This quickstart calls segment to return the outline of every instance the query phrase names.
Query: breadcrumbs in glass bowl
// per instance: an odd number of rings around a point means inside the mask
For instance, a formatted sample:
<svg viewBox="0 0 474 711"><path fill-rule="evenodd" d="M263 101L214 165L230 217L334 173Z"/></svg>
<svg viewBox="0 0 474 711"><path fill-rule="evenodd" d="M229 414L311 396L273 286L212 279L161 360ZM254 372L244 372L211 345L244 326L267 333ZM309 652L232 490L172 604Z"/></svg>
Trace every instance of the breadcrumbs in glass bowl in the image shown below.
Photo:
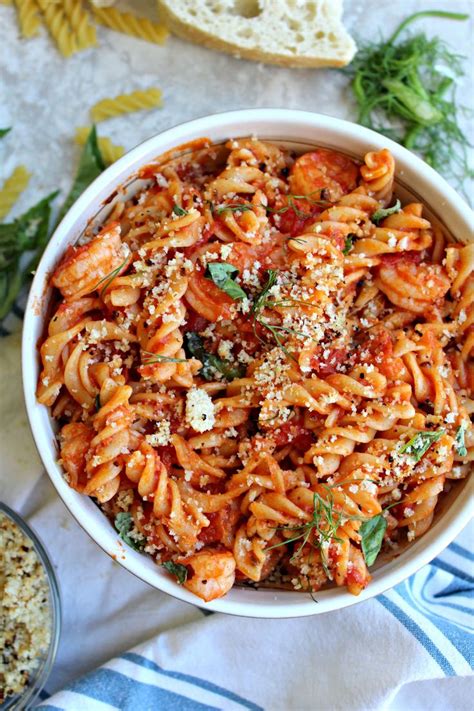
<svg viewBox="0 0 474 711"><path fill-rule="evenodd" d="M43 546L31 529L17 514L4 504L0 503L0 626L0 710L19 710L31 706L38 697L45 684L53 665L59 641L61 616L59 590L54 571Z"/></svg>

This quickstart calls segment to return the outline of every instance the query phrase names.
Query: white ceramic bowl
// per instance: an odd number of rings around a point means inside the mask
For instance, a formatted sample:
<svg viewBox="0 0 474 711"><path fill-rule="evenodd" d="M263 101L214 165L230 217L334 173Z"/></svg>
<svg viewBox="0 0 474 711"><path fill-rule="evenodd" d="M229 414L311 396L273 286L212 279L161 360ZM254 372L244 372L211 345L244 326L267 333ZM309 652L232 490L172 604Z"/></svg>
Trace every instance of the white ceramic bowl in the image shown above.
<svg viewBox="0 0 474 711"><path fill-rule="evenodd" d="M79 523L99 545L129 571L156 588L192 604L201 604L209 610L252 617L283 618L317 614L342 608L368 599L392 587L414 573L441 552L456 536L469 520L471 513L467 480L460 482L445 499L429 531L399 557L383 564L375 570L371 584L356 598L341 587L317 592L318 605L307 594L281 590L234 588L227 596L206 605L176 583L148 557L122 545L107 518L90 499L72 490L65 481L59 464L53 424L47 408L36 402L35 393L39 369L37 345L44 331L48 297L48 276L67 247L75 242L88 223L95 218L118 187L130 184L139 169L166 151L196 138L206 136L216 143L235 137L251 135L285 144L294 144L303 151L314 145L334 148L360 159L367 151L388 147L396 158L397 192L401 197L412 195L430 207L431 216L437 217L451 233L464 241L472 238L473 213L452 188L426 164L401 146L366 128L332 117L294 110L257 109L224 113L198 119L170 129L142 143L111 166L94 181L71 208L53 235L38 268L31 288L24 325L22 361L24 390L28 415L36 444L45 467L61 498Z"/></svg>

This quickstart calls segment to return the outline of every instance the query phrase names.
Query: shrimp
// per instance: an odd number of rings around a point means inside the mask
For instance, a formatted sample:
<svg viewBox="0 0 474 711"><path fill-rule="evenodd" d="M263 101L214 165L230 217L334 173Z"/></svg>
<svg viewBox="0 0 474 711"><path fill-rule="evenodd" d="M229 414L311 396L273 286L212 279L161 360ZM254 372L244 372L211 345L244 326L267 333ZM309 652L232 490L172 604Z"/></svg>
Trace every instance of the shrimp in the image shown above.
<svg viewBox="0 0 474 711"><path fill-rule="evenodd" d="M52 278L52 284L58 288L65 299L70 300L79 298L107 285L107 278L112 279L128 267L128 261L120 235L121 229L119 223L112 223L104 228L96 237L89 242L79 247L70 247L61 263L57 267Z"/></svg>
<svg viewBox="0 0 474 711"><path fill-rule="evenodd" d="M324 189L328 190L333 201L354 190L357 184L358 166L353 160L341 153L325 149L318 149L312 152L306 153L298 158L293 165L289 179L292 194L318 197L315 193L320 190Z"/></svg>
<svg viewBox="0 0 474 711"><path fill-rule="evenodd" d="M215 551L211 549L203 549L193 555L180 558L176 561L188 568L188 576L183 586L205 601L208 602L223 596L231 589L234 583L236 566L234 557L230 551Z"/></svg>
<svg viewBox="0 0 474 711"><path fill-rule="evenodd" d="M383 264L379 267L376 284L392 303L406 310L421 314L425 313L427 308L441 300L450 287L450 281L443 267L437 264L415 264L411 258L407 256L406 260L402 258L391 264Z"/></svg>

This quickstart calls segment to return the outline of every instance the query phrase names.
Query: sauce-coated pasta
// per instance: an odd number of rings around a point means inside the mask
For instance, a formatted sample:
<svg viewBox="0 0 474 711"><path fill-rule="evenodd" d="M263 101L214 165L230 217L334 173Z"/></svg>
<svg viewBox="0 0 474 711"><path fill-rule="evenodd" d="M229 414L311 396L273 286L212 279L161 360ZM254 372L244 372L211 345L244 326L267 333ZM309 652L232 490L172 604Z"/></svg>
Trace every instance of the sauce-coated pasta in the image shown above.
<svg viewBox="0 0 474 711"><path fill-rule="evenodd" d="M315 591L332 581L357 595L370 581L369 570L381 548L390 551L423 534L430 527L440 495L469 473L474 457L474 431L470 418L474 411L474 244L454 243L425 217L421 203L400 204L393 195L394 161L388 150L367 153L362 166L343 154L320 147L300 156L256 139L231 140L224 146L212 146L203 139L181 153L173 153L141 171L150 185L125 203L118 203L100 232L68 250L51 277L60 299L41 347L42 368L37 396L59 422L61 459L70 486L96 500L129 544L151 555L191 591L206 601L225 595L236 582Z"/></svg>

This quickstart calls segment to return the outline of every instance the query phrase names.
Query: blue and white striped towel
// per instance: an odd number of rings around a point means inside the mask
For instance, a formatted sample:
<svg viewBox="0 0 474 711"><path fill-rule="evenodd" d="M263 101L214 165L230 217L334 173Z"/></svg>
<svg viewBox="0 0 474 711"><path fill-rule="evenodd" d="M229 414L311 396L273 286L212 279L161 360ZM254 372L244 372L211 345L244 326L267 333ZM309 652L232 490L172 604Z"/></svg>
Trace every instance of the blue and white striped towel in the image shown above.
<svg viewBox="0 0 474 711"><path fill-rule="evenodd" d="M62 638L58 658L39 708L45 710L94 711L176 709L180 711L207 709L250 709L338 711L365 711L370 709L464 711L471 707L465 679L472 673L473 528L468 529L436 559L409 580L373 600L341 611L295 620L250 620L207 613L149 588L107 557L85 534L66 511L42 471L30 437L21 399L18 335L3 339L0 351L0 422L0 498L26 516L42 537L56 566L61 586L64 612Z"/></svg>
<svg viewBox="0 0 474 711"><path fill-rule="evenodd" d="M46 711L86 709L92 711L174 709L185 711L211 709L305 709L332 710L387 708L403 685L414 681L471 674L472 634L473 556L466 547L469 543L469 533L464 533L459 542L453 543L440 557L409 580L374 600L353 608L310 619L270 621L246 620L216 615L200 618L162 633L148 642L118 656L42 703L40 708Z"/></svg>

